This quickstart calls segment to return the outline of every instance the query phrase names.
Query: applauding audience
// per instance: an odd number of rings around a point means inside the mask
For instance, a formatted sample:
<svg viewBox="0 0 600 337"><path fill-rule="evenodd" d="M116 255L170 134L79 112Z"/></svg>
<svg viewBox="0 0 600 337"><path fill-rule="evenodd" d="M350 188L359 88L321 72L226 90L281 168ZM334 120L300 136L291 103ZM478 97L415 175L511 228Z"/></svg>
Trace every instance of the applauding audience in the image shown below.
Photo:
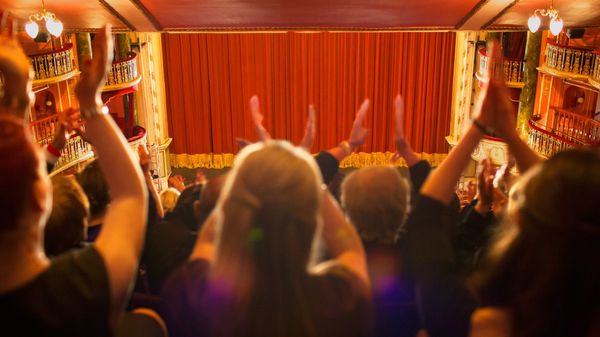
<svg viewBox="0 0 600 337"><path fill-rule="evenodd" d="M304 135L298 146L273 138L263 126L258 97L250 98L250 111L259 142L237 139L242 148L230 173L207 181L202 171L197 171L196 184L186 187L182 176L170 177L171 188L159 196L149 170L150 153L141 145L138 163L120 131L104 109L100 95L113 54L113 42L107 26L94 38L93 59L82 63L82 74L75 90L80 109L63 110L53 143L43 152L32 139L26 122L33 98L31 65L13 36L0 33L0 72L4 83L0 103L0 179L0 312L5 330L21 336L130 336L171 333L173 337L220 336L285 337L354 336L509 337L600 336L600 206L600 152L588 149L568 150L543 161L518 136L501 68L503 63L497 43L489 50L488 69L471 126L436 171L413 151L404 134L404 103L401 96L395 97L395 160L402 157L409 169L412 186L393 167L370 167L350 173L341 184L344 214L325 186L337 175L340 162L365 142L368 132L363 123L371 102L367 98L357 110L349 138L313 157L310 153L316 133L314 106L310 105ZM478 197L459 214L455 187L477 144L491 130L505 140L523 177L512 186L500 178L510 174L506 165L494 176L490 163L484 159L478 181ZM85 138L93 143L99 158L76 176L79 183L72 177L56 176L51 186L48 174L70 132L80 129L85 121ZM160 301L167 327L156 313L144 309L122 318L144 247L139 282L156 305ZM151 320L148 332L132 324ZM90 224L93 243L83 243Z"/></svg>

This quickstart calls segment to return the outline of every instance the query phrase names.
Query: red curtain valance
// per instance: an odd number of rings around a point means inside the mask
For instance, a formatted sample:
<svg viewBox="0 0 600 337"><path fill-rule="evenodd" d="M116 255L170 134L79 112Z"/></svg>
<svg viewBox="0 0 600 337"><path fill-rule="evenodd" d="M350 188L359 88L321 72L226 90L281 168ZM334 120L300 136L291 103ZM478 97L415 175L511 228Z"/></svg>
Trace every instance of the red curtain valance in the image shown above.
<svg viewBox="0 0 600 337"><path fill-rule="evenodd" d="M238 150L234 141L235 137L255 138L247 101L254 94L259 95L265 125L275 138L283 138L298 142L302 137L310 103L315 104L317 115L317 134L312 152L332 147L348 136L356 109L366 96L373 102L365 124L371 130L367 142L360 150L367 152L394 151L393 120L393 99L398 92L405 96L407 137L417 152L438 153L448 152L445 137L449 134L452 86L455 34L450 32L405 33L333 32L299 33L295 32L277 33L226 33L163 34L163 47L170 135L174 139L170 152L191 154L212 153L234 153Z"/></svg>

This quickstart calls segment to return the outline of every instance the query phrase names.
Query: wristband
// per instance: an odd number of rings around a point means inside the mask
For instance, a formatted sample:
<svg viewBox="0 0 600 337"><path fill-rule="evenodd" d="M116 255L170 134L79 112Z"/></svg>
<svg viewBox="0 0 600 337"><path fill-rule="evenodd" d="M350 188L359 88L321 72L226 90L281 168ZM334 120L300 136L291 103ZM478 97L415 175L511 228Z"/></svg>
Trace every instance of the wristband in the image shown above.
<svg viewBox="0 0 600 337"><path fill-rule="evenodd" d="M84 120L89 120L95 116L104 115L108 114L108 107L95 105L94 107L83 108L79 111L81 115Z"/></svg>
<svg viewBox="0 0 600 337"><path fill-rule="evenodd" d="M338 145L344 152L346 157L352 153L352 149L348 141L343 141Z"/></svg>
<svg viewBox="0 0 600 337"><path fill-rule="evenodd" d="M53 146L52 144L48 144L46 148L48 152L58 158L61 157L61 151L60 151Z"/></svg>
<svg viewBox="0 0 600 337"><path fill-rule="evenodd" d="M489 136L494 137L495 133L493 128L489 127L487 127L483 125L475 119L472 122L474 126L478 129L485 135Z"/></svg>

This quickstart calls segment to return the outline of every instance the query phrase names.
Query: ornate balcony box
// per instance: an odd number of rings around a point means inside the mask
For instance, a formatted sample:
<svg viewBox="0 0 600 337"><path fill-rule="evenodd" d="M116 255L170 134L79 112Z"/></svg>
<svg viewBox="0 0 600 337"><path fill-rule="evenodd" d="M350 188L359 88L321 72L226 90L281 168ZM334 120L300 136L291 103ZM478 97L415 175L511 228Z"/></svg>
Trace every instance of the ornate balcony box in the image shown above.
<svg viewBox="0 0 600 337"><path fill-rule="evenodd" d="M49 84L56 83L66 80L80 73L75 66L73 47L73 44L67 44L62 48L57 50L31 55L29 56L34 72L33 86L41 86Z"/></svg>

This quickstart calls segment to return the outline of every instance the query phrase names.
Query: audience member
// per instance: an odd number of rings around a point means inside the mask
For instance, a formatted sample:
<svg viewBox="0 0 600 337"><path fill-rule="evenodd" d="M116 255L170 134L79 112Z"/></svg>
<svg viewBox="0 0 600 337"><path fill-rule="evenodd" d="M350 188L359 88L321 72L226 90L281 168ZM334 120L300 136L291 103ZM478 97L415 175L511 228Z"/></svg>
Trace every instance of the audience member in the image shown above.
<svg viewBox="0 0 600 337"><path fill-rule="evenodd" d="M180 195L180 191L172 187L170 187L160 192L160 201L164 210L165 216L169 215L175 208L177 202Z"/></svg>
<svg viewBox="0 0 600 337"><path fill-rule="evenodd" d="M70 251L50 261L43 252L42 234L52 203L49 179L38 147L33 142L25 123L8 116L0 117L0 183L0 203L4 220L0 229L0 307L0 315L3 319L3 329L27 336L109 336L118 324L136 268L143 239L147 199L140 170L134 161L133 156L114 122L102 111L100 91L105 82L107 71L111 63L113 45L109 27L105 27L95 36L93 50L94 58L81 66L82 74L75 91L83 117L86 121L86 132L96 147L101 166L112 194L112 204L106 214L103 229L95 243L80 250ZM23 101L31 96L31 66L16 42L2 33L0 40L0 72L13 76L11 82L4 82L9 94L2 103L5 109L16 111L29 105Z"/></svg>
<svg viewBox="0 0 600 337"><path fill-rule="evenodd" d="M89 202L90 215L88 223L87 236L87 242L94 242L99 235L110 200L109 189L100 166L98 160L93 160L84 167L84 169L76 174L76 180L84 191Z"/></svg>
<svg viewBox="0 0 600 337"><path fill-rule="evenodd" d="M355 226L365 246L369 273L372 283L372 294L375 310L375 320L376 336L414 337L420 327L417 314L412 285L403 272L403 260L393 244L397 233L406 218L409 206L410 190L409 184L400 174L396 168L390 167L374 166L356 170L346 177L342 185L342 206L349 219Z"/></svg>
<svg viewBox="0 0 600 337"><path fill-rule="evenodd" d="M89 203L85 194L72 176L63 176L59 175L52 178L52 209L44 230L44 247L45 251L48 256L55 256L66 252L71 249L84 247L87 234L87 224L89 216Z"/></svg>
<svg viewBox="0 0 600 337"><path fill-rule="evenodd" d="M322 180L314 160L307 152L280 141L268 141L247 146L236 157L233 170L229 173L215 212L203 227L189 262L173 274L163 289L166 321L173 336L366 336L369 331L369 303L368 288L369 282L364 252L357 233L344 218L332 197L321 189ZM315 235L321 232L333 261L315 266L312 262Z"/></svg>

